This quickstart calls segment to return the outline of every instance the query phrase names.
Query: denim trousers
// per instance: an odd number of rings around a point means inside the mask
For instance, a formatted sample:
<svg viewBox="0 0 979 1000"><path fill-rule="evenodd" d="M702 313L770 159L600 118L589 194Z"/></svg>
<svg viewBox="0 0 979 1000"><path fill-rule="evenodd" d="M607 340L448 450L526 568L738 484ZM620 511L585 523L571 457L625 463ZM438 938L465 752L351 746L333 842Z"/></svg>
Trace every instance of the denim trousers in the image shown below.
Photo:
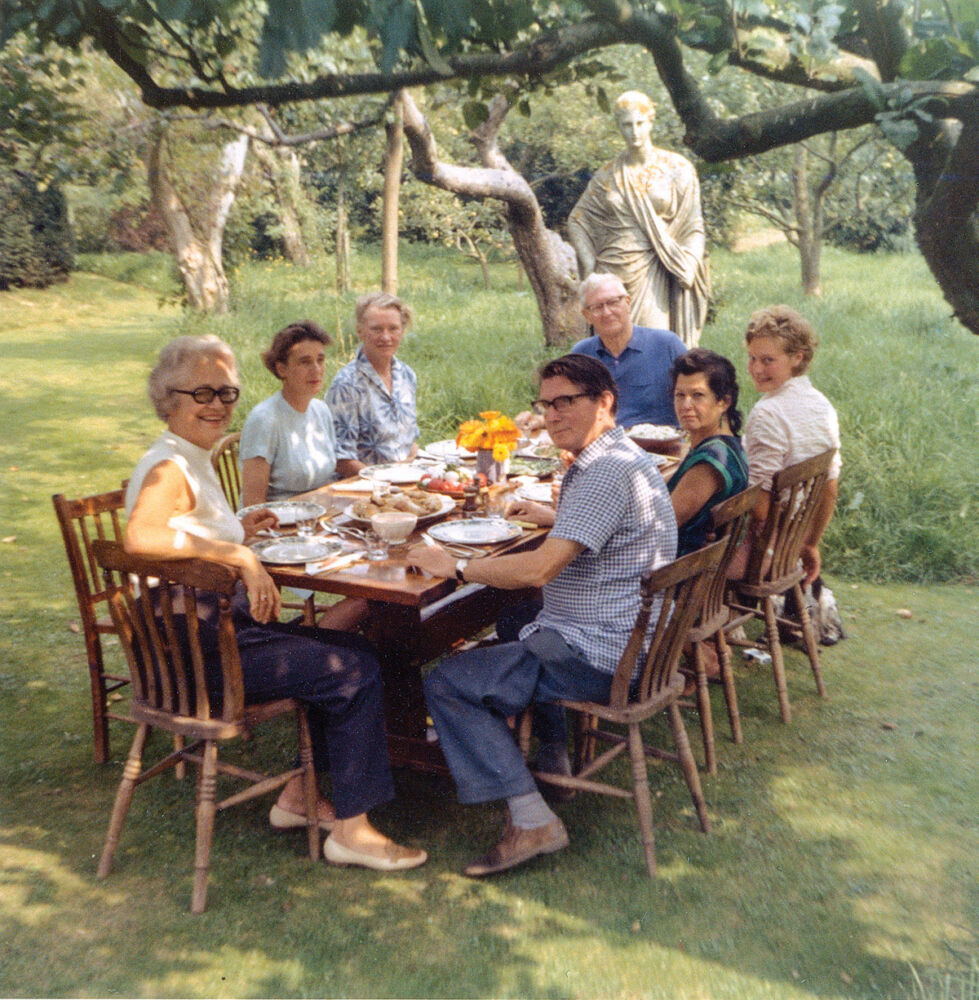
<svg viewBox="0 0 979 1000"><path fill-rule="evenodd" d="M378 661L369 643L359 635L286 623L259 624L250 617L244 588L240 584L232 605L246 702L257 703L293 696L307 706L316 776L332 775L332 801L338 818L350 818L393 799L395 793L387 751L383 703L383 686ZM210 595L201 593L197 605L201 641L206 661L212 668L218 662L217 601ZM221 672L210 670L207 684L213 705L221 702ZM178 632L185 632L187 626L180 627L182 600L178 607Z"/></svg>
<svg viewBox="0 0 979 1000"><path fill-rule="evenodd" d="M443 661L424 681L425 696L461 803L474 803L507 798L536 791L536 786L506 720L532 704L551 703L562 698L608 702L613 675L597 670L553 629L543 628L520 641L469 650Z"/></svg>

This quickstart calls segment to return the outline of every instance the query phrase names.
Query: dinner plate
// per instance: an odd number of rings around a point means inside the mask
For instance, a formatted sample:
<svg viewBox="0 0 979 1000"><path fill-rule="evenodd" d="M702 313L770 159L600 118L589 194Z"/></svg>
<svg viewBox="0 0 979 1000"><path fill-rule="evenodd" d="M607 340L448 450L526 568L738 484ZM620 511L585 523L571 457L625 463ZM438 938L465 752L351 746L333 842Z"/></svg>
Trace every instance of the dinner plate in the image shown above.
<svg viewBox="0 0 979 1000"><path fill-rule="evenodd" d="M422 449L426 454L439 459L448 460L471 460L475 458L475 452L464 448L457 444L455 440L450 439L431 443L427 445Z"/></svg>
<svg viewBox="0 0 979 1000"><path fill-rule="evenodd" d="M559 459L553 458L513 455L509 461L509 475L513 476L522 475L531 475L541 477L550 476L561 470L562 464Z"/></svg>
<svg viewBox="0 0 979 1000"><path fill-rule="evenodd" d="M290 536L282 538L268 539L252 544L251 548L262 562L274 564L300 564L324 559L341 552L344 548L337 540L318 537Z"/></svg>
<svg viewBox="0 0 979 1000"><path fill-rule="evenodd" d="M410 464L392 463L390 464L369 466L358 471L360 477L369 480L373 479L394 484L405 484L416 483L426 471L431 471L430 468Z"/></svg>
<svg viewBox="0 0 979 1000"><path fill-rule="evenodd" d="M534 482L536 483L526 483L520 486L515 492L517 497L527 500L540 503L548 504L552 504L552 487L550 483Z"/></svg>
<svg viewBox="0 0 979 1000"><path fill-rule="evenodd" d="M429 536L439 541L478 545L483 544L491 544L516 538L522 534L522 530L518 525L499 519L465 519L439 523L431 526L427 532Z"/></svg>
<svg viewBox="0 0 979 1000"><path fill-rule="evenodd" d="M432 493L430 495L439 500L442 508L429 514L418 515L418 525L430 523L444 516L455 508L456 504L455 500L449 496ZM360 501L354 501L344 508L344 513L351 521L364 525L370 525L370 518L359 518L353 511L353 505Z"/></svg>
<svg viewBox="0 0 979 1000"><path fill-rule="evenodd" d="M239 518L245 514L261 510L269 510L276 514L279 526L288 526L295 525L298 519L318 519L326 514L326 508L320 504L308 501L273 501L249 506L238 510L237 514Z"/></svg>

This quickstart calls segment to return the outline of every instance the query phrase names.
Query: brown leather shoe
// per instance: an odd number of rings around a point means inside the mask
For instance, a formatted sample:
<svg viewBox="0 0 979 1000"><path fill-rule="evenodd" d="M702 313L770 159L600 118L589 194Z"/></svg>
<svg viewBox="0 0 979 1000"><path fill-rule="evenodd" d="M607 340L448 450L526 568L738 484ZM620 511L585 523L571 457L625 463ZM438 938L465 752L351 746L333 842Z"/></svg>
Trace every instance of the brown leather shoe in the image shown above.
<svg viewBox="0 0 979 1000"><path fill-rule="evenodd" d="M480 877L501 872L523 863L539 855L553 853L569 846L569 839L564 824L559 818L544 826L530 829L514 827L508 815L501 840L485 854L465 867L463 873L470 877Z"/></svg>

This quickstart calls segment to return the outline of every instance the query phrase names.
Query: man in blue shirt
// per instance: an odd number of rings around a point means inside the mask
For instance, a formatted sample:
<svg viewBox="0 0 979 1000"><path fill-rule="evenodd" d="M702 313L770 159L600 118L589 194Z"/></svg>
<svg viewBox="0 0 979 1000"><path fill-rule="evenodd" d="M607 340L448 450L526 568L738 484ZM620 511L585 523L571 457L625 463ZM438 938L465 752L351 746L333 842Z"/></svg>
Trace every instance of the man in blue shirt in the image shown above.
<svg viewBox="0 0 979 1000"><path fill-rule="evenodd" d="M466 651L445 660L425 678L426 700L462 803L506 800L507 817L502 840L463 870L470 877L491 875L568 845L567 831L538 790L505 721L532 703L551 707L560 698L608 701L615 669L629 639L640 604L640 575L675 558L677 525L666 487L652 458L631 441L615 423L617 391L608 370L594 359L567 354L543 366L536 409L543 414L552 441L575 457L563 480L556 510L531 502L521 503L520 516L552 529L537 550L458 561L444 550L416 544L409 552L409 561L433 575L505 589L543 587L543 605L536 617L520 629L518 640Z"/></svg>
<svg viewBox="0 0 979 1000"><path fill-rule="evenodd" d="M626 428L645 423L676 426L670 370L674 358L685 353L687 349L682 340L672 331L634 326L630 314L630 298L620 278L613 274L593 273L582 282L579 292L583 315L598 334L574 344L571 353L594 357L609 369L619 389L619 407L616 423Z"/></svg>

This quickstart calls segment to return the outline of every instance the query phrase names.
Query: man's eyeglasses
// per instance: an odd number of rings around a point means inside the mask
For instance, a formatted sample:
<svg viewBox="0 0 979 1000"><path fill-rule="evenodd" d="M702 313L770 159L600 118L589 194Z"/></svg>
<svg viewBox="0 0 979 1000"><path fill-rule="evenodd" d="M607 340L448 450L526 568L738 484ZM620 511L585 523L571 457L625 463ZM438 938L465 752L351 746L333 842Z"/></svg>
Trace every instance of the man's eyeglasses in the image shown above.
<svg viewBox="0 0 979 1000"><path fill-rule="evenodd" d="M223 386L218 389L208 386L199 386L192 390L184 390L172 388L168 392L189 395L199 404L210 404L216 396L224 404L232 404L238 400L240 393L240 388L232 386Z"/></svg>
<svg viewBox="0 0 979 1000"><path fill-rule="evenodd" d="M592 395L586 391L571 395L561 395L549 400L539 399L535 401L531 404L533 411L539 415L545 415L552 406L557 413L566 413L577 399Z"/></svg>
<svg viewBox="0 0 979 1000"><path fill-rule="evenodd" d="M628 296L626 295L622 295L584 307L584 312L590 315L595 315L606 310L612 310L618 307Z"/></svg>

